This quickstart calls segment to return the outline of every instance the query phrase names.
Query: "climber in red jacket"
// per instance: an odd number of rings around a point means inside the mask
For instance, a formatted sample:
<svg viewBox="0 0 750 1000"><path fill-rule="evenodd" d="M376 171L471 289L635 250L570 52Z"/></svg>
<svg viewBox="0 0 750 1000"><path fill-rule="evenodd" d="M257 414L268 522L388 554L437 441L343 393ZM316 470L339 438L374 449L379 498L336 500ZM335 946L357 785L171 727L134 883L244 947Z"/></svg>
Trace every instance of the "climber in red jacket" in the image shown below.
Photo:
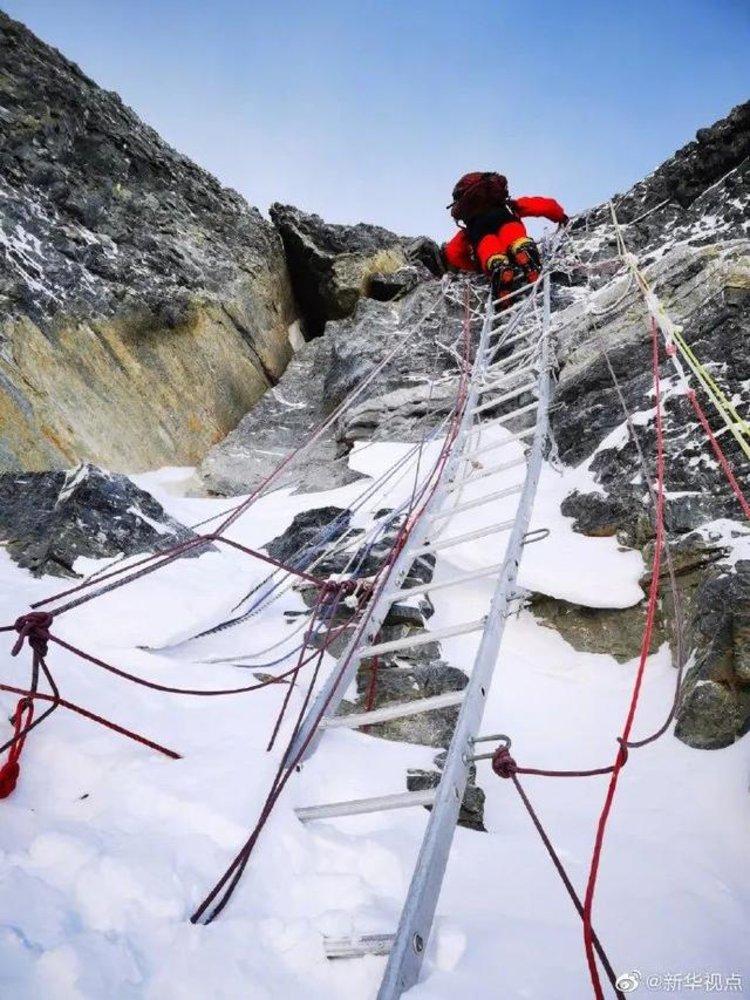
<svg viewBox="0 0 750 1000"><path fill-rule="evenodd" d="M559 203L552 198L538 197L521 197L513 200L509 196L507 180L503 175L490 172L475 172L464 175L454 187L452 203L448 206L453 217L462 227L442 249L444 261L448 268L473 271L484 271L490 275L495 296L501 302L513 292L518 270L527 284L536 281L541 269L541 257L535 241L529 237L521 219L525 217L543 217L564 226L569 219Z"/></svg>

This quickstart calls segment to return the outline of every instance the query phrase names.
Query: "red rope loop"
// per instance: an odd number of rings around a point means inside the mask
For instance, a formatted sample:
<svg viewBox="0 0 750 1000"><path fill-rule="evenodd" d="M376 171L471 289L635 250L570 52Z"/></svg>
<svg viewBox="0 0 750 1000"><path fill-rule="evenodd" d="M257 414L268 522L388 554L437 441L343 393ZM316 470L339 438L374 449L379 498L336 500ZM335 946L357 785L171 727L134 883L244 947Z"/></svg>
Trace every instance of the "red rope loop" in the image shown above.
<svg viewBox="0 0 750 1000"><path fill-rule="evenodd" d="M17 656L23 646L24 641L27 641L32 650L40 657L46 657L50 635L50 630L53 620L53 615L47 612L34 611L20 616L13 625L18 634L18 638L11 651L11 656Z"/></svg>
<svg viewBox="0 0 750 1000"><path fill-rule="evenodd" d="M23 697L18 702L12 720L14 731L14 742L10 748L7 761L0 769L0 799L6 798L15 790L20 773L19 759L26 737L18 739L23 730L27 730L33 720L34 707L32 698Z"/></svg>

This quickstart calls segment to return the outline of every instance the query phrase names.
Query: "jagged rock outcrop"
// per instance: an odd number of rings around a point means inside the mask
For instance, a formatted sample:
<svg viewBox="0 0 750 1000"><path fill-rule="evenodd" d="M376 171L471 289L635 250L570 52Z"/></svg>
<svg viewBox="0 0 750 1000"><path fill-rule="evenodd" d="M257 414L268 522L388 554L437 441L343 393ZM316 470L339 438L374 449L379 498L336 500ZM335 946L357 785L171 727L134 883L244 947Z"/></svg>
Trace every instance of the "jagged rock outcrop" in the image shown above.
<svg viewBox="0 0 750 1000"><path fill-rule="evenodd" d="M87 463L65 471L0 474L0 537L12 559L35 575L78 576L74 568L75 559L82 556L96 559L154 551L197 537L192 531L169 516L158 502L124 475L113 474ZM195 554L208 548L207 544L196 547Z"/></svg>
<svg viewBox="0 0 750 1000"><path fill-rule="evenodd" d="M687 240L696 245L722 238L733 238L747 220L747 186L750 169L750 101L734 108L728 116L698 131L695 138L623 195L614 195L619 220L632 226L628 232L629 246L640 254L653 252L667 244ZM604 205L581 217L575 223L575 231L594 230L597 244L605 242L614 247L609 221L609 207Z"/></svg>
<svg viewBox="0 0 750 1000"><path fill-rule="evenodd" d="M426 281L397 302L386 303L361 298L352 317L327 324L324 334L300 347L278 384L205 459L200 470L208 490L221 494L236 494L250 491L276 466L283 455L299 445L401 341L404 347L333 426L277 481L279 485L293 485L304 491L333 488L357 478L348 467L347 457L353 443L362 439L418 440L425 427L431 427L452 405L455 395L456 357L447 349L460 328L460 311L444 303L436 281Z"/></svg>
<svg viewBox="0 0 750 1000"><path fill-rule="evenodd" d="M606 490L618 505L620 524L628 523L631 540L637 539L636 521L642 508L643 483L625 486L639 471L636 447L622 433L623 414L599 342L606 347L629 408L634 412L652 407L651 340L641 295L621 278L610 283L584 303L573 306L559 315L559 353L562 363L553 419L555 438L562 461L573 465L598 451L591 467L605 488L612 479L621 483L616 492ZM742 411L750 406L750 355L747 348L750 325L750 241L736 240L702 247L678 246L644 269L650 283L682 330L686 341L705 364L709 364ZM693 496L693 527L710 517L733 516L737 505L694 419L690 405L679 389L668 359L662 358L661 373L670 390L665 397L665 433L672 454L679 453L679 460L667 465L667 489L683 494L680 519L690 518L685 497ZM655 442L653 422L642 422L643 445L652 455ZM739 463L742 454L730 437L726 444L727 454ZM589 310L604 311L610 302L620 303L603 317L595 318ZM617 432L609 447L602 444L612 432ZM565 513L575 514L578 508L568 503Z"/></svg>
<svg viewBox="0 0 750 1000"><path fill-rule="evenodd" d="M82 458L129 470L200 461L209 446L224 436L283 371L289 358L288 327L296 317L281 244L277 231L236 193L223 188L213 177L167 145L112 93L102 90L74 65L23 27L0 12L0 423L0 469L63 468Z"/></svg>
<svg viewBox="0 0 750 1000"><path fill-rule="evenodd" d="M350 226L325 223L318 215L303 212L295 207L276 203L270 209L271 217L282 238L294 291L303 320L305 333L308 338L321 336L327 321L351 316L360 298L371 297L381 301L390 301L408 292L428 275L429 254L425 254L424 241L401 237L381 227L362 223Z"/></svg>
<svg viewBox="0 0 750 1000"><path fill-rule="evenodd" d="M287 564L294 562L295 568L306 569L315 559L321 547L330 548L326 543L336 541L349 530L352 516L348 509L331 506L321 508L312 508L296 515L287 529L279 536L273 539L265 546L269 555L277 561Z"/></svg>

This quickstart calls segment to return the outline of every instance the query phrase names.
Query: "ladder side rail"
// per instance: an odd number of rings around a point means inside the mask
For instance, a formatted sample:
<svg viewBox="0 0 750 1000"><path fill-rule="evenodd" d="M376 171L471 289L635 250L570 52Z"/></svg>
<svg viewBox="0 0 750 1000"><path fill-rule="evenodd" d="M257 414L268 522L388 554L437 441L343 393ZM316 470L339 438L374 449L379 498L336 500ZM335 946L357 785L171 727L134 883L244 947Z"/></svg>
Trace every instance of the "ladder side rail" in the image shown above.
<svg viewBox="0 0 750 1000"><path fill-rule="evenodd" d="M539 403L534 439L530 452L527 477L519 504L516 522L508 542L504 567L494 593L486 627L479 646L455 730L447 754L443 772L411 882L399 925L378 995L378 1000L395 1000L417 982L437 904L470 768L473 739L479 730L486 698L503 636L508 608L515 586L525 533L528 529L548 432L548 415L551 384L547 337L549 328L550 300L549 274L544 276Z"/></svg>

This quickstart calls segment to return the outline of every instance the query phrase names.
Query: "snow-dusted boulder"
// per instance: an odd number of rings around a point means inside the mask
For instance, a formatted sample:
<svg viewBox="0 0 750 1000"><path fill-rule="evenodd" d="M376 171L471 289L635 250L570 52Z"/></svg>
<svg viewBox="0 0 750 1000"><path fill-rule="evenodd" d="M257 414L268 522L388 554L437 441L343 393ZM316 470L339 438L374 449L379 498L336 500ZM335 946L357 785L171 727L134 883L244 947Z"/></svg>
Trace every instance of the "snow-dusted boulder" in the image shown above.
<svg viewBox="0 0 750 1000"><path fill-rule="evenodd" d="M12 558L35 575L77 576L73 563L81 556L96 559L155 551L195 537L193 532L169 516L155 499L125 476L111 473L90 465L82 465L66 471L0 474L0 536Z"/></svg>

